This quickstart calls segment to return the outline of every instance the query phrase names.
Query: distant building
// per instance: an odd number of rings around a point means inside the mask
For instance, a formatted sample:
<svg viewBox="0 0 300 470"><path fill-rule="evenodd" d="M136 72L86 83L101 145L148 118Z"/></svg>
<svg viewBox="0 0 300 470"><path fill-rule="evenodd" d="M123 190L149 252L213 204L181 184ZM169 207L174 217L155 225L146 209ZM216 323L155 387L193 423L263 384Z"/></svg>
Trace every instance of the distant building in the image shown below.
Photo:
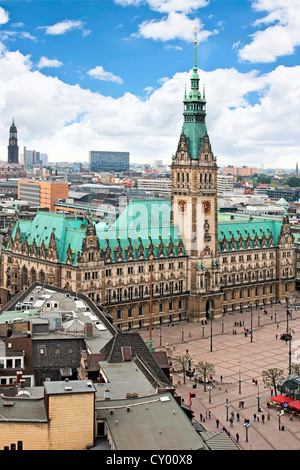
<svg viewBox="0 0 300 470"><path fill-rule="evenodd" d="M68 197L68 183L44 182L40 181L18 180L18 198L25 200L29 202L34 205L41 206L47 208L51 211L54 211L55 202L59 199L64 199Z"/></svg>
<svg viewBox="0 0 300 470"><path fill-rule="evenodd" d="M171 195L171 178L155 178L151 179L145 178L138 178L137 181L137 187L139 190L143 190L147 192L163 194Z"/></svg>
<svg viewBox="0 0 300 470"><path fill-rule="evenodd" d="M17 135L17 127L15 126L14 119L11 126L10 125L9 135L8 156L8 163L12 163L17 164L19 163L19 151Z"/></svg>
<svg viewBox="0 0 300 470"><path fill-rule="evenodd" d="M78 162L74 162L73 165L73 171L77 172L81 172L82 170L82 163Z"/></svg>
<svg viewBox="0 0 300 470"><path fill-rule="evenodd" d="M102 151L90 151L89 154L90 172L122 172L129 171L129 166L130 152Z"/></svg>
<svg viewBox="0 0 300 470"><path fill-rule="evenodd" d="M233 191L234 187L234 177L231 175L219 175L218 173L217 178L217 191L219 194L225 192L229 192Z"/></svg>
<svg viewBox="0 0 300 470"><path fill-rule="evenodd" d="M240 168L229 165L229 166L223 168L222 171L223 175L246 176L252 176L259 173L259 170L256 168L249 168L248 166L244 166Z"/></svg>

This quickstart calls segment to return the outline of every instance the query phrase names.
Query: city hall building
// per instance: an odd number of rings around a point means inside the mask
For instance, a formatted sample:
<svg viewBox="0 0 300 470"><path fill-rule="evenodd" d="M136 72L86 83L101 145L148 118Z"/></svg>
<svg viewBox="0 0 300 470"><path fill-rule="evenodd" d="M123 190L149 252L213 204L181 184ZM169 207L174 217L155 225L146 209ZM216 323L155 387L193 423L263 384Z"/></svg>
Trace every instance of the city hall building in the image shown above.
<svg viewBox="0 0 300 470"><path fill-rule="evenodd" d="M212 150L205 122L206 112L205 93L200 91L195 42L195 56L189 93L184 96L184 120L177 149L171 163L172 179L170 200L134 201L130 203L115 222L108 227L100 223L94 223L88 210L84 220L67 218L63 213L39 212L33 220L20 220L17 212L3 245L1 260L1 304L37 280L43 283L86 294L105 312L112 316L115 324L124 329L137 328L149 325L151 308L152 325L187 319L194 321L212 316L216 316L247 307L250 303L261 306L284 300L286 296L293 295L295 287L295 248L288 217L284 216L282 221L267 218L226 215L218 212L217 189L217 162Z"/></svg>

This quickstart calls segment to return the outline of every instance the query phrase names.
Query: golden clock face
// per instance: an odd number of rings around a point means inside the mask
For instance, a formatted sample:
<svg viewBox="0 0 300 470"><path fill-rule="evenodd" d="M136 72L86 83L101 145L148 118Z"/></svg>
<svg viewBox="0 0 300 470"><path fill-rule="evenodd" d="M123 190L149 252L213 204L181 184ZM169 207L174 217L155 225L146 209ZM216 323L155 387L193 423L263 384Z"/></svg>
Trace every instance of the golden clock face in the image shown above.
<svg viewBox="0 0 300 470"><path fill-rule="evenodd" d="M10 145L14 145L15 143L15 142L12 138L10 141Z"/></svg>
<svg viewBox="0 0 300 470"><path fill-rule="evenodd" d="M203 209L204 213L206 214L210 214L211 212L211 202L209 201L202 201Z"/></svg>

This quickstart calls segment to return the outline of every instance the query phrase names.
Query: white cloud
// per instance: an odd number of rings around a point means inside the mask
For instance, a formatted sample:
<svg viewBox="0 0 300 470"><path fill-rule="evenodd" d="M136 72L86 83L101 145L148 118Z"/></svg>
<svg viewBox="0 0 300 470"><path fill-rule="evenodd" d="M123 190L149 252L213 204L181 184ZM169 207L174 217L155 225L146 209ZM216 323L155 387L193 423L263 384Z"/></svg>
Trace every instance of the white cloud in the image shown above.
<svg viewBox="0 0 300 470"><path fill-rule="evenodd" d="M38 66L39 69L47 67L50 68L57 68L62 66L63 64L62 62L57 60L58 59L49 59L43 56L42 56L39 61Z"/></svg>
<svg viewBox="0 0 300 470"><path fill-rule="evenodd" d="M8 22L9 20L9 16L7 12L1 7L0 8L0 24L4 24Z"/></svg>
<svg viewBox="0 0 300 470"><path fill-rule="evenodd" d="M267 15L255 21L254 26L265 27L265 29L261 29L257 31L252 35L252 41L248 44L242 46L238 52L239 58L243 61L248 61L252 63L259 63L257 62L268 63L275 62L278 57L293 54L296 47L300 45L300 4L299 0L257 0L252 3L254 8L257 12L266 12Z"/></svg>
<svg viewBox="0 0 300 470"><path fill-rule="evenodd" d="M183 13L171 12L168 16L164 17L160 20L156 21L155 20L145 21L140 24L139 27L138 33L135 33L131 36L137 37L141 36L148 39L159 40L163 41L163 42L175 39L179 39L187 41L194 41L194 30L197 26L197 40L200 42L204 41L213 33L209 31L202 29L203 27L199 19L191 19Z"/></svg>
<svg viewBox="0 0 300 470"><path fill-rule="evenodd" d="M43 29L45 29L45 33L49 35L62 35L67 33L73 30L81 30L83 34L83 35L87 35L91 32L89 31L84 29L84 23L80 20L69 20L65 19L67 20L62 21L50 26L40 27L38 28Z"/></svg>
<svg viewBox="0 0 300 470"><path fill-rule="evenodd" d="M87 72L90 76L99 80L116 82L117 83L123 83L123 81L121 77L117 76L110 72L105 71L103 67L101 66L96 66L95 68L90 70Z"/></svg>
<svg viewBox="0 0 300 470"><path fill-rule="evenodd" d="M34 149L47 153L51 161L88 161L88 151L94 149L104 149L129 151L133 162L150 162L155 158L170 164L172 155L176 150L183 121L183 96L186 82L189 90L190 73L178 73L169 79L165 77L158 88L142 98L127 93L116 99L86 90L77 85L71 86L56 78L46 76L39 71L35 71L29 56L25 56L18 52L12 52L2 49L0 56L0 115L6 117L0 121L0 160L7 160L7 148L8 132L13 116L18 128L19 147ZM265 163L270 166L294 167L300 155L299 124L300 78L300 66L290 67L282 66L267 74L261 75L256 71L241 73L234 69L219 69L209 72L199 71L201 82L206 82L207 116L207 126L213 150L218 157L218 164L258 165Z"/></svg>
<svg viewBox="0 0 300 470"><path fill-rule="evenodd" d="M210 0L145 0L149 7L154 10L165 13L176 12L183 12L188 13L199 8L206 7ZM145 2L142 0L115 0L115 2L124 6L130 6L128 5L138 6Z"/></svg>

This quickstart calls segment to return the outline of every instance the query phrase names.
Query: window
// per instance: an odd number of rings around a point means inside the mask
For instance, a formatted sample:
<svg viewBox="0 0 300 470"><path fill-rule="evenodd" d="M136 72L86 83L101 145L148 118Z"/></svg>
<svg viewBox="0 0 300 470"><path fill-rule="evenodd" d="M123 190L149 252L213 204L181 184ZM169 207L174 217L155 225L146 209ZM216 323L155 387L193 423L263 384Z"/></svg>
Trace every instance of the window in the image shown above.
<svg viewBox="0 0 300 470"><path fill-rule="evenodd" d="M110 277L111 275L111 269L106 269L106 277Z"/></svg>
<svg viewBox="0 0 300 470"><path fill-rule="evenodd" d="M179 269L182 268L183 268L183 261L179 261L178 265Z"/></svg>
<svg viewBox="0 0 300 470"><path fill-rule="evenodd" d="M122 275L122 268L117 268L117 275Z"/></svg>
<svg viewBox="0 0 300 470"><path fill-rule="evenodd" d="M66 273L66 277L69 279L71 279L71 271L67 271Z"/></svg>
<svg viewBox="0 0 300 470"><path fill-rule="evenodd" d="M144 266L142 265L141 264L138 268L138 272L141 273L145 272L144 271Z"/></svg>
<svg viewBox="0 0 300 470"><path fill-rule="evenodd" d="M121 308L117 308L117 320L123 319L122 318Z"/></svg>
<svg viewBox="0 0 300 470"><path fill-rule="evenodd" d="M169 311L173 310L173 302L171 299L169 302Z"/></svg>
<svg viewBox="0 0 300 470"><path fill-rule="evenodd" d="M161 263L159 265L159 271L163 271L164 269L164 265L165 264Z"/></svg>
<svg viewBox="0 0 300 470"><path fill-rule="evenodd" d="M15 368L21 368L21 359L15 359Z"/></svg>
<svg viewBox="0 0 300 470"><path fill-rule="evenodd" d="M132 315L132 308L130 304L128 307L128 317L131 317Z"/></svg>
<svg viewBox="0 0 300 470"><path fill-rule="evenodd" d="M133 267L131 266L132 267L128 267L128 274L133 274Z"/></svg>
<svg viewBox="0 0 300 470"><path fill-rule="evenodd" d="M143 305L139 305L139 315L142 316L143 314Z"/></svg>

